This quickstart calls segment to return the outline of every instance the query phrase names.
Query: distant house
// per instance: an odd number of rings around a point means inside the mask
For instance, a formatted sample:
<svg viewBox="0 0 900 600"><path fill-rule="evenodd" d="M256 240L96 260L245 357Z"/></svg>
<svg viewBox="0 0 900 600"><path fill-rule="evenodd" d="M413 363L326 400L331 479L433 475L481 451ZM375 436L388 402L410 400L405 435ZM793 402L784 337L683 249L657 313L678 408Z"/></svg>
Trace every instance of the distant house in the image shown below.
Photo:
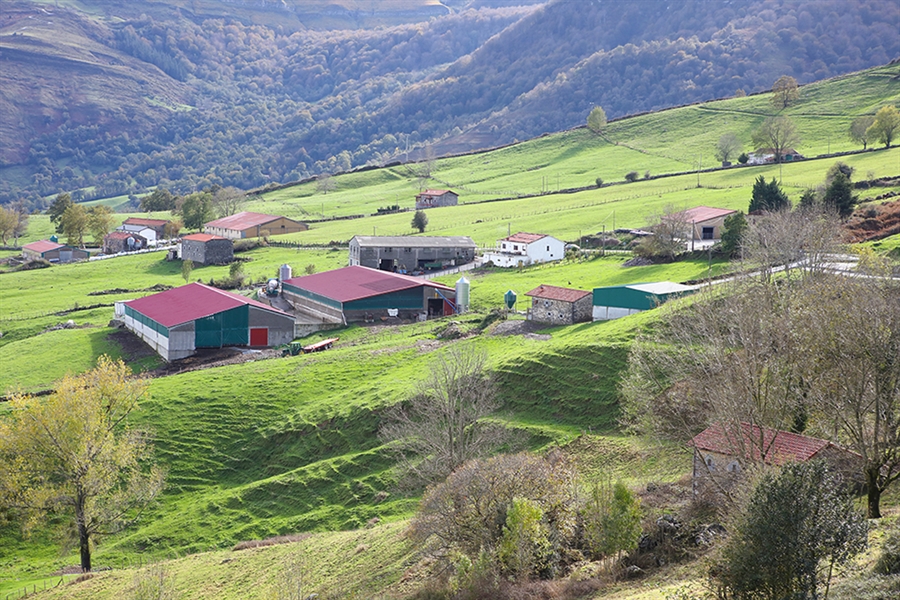
<svg viewBox="0 0 900 600"><path fill-rule="evenodd" d="M692 293L698 288L670 282L655 282L603 287L593 289L593 321L610 320L652 309L672 298Z"/></svg>
<svg viewBox="0 0 900 600"><path fill-rule="evenodd" d="M420 210L437 207L454 206L458 205L458 195L451 190L429 189L417 195L415 204L416 210Z"/></svg>
<svg viewBox="0 0 900 600"><path fill-rule="evenodd" d="M420 269L436 269L468 263L474 260L477 247L473 240L466 236L448 236L444 237L426 236L354 236L349 242L349 266L357 265L389 271L405 272Z"/></svg>
<svg viewBox="0 0 900 600"><path fill-rule="evenodd" d="M842 474L847 481L855 481L860 478L862 459L860 455L829 441L790 432L767 428L743 422L730 427L717 422L694 437L689 445L693 447L693 488L695 494L713 482L726 487L752 462L778 466L788 463L800 463L818 459L826 461L832 469Z"/></svg>
<svg viewBox="0 0 900 600"><path fill-rule="evenodd" d="M748 159L747 164L756 165L774 163L776 154L775 150L771 148L760 148L753 152L748 154ZM782 150L782 162L792 162L805 158L793 148L787 148Z"/></svg>
<svg viewBox="0 0 900 600"><path fill-rule="evenodd" d="M103 243L103 252L107 254L114 254L124 252L139 250L148 247L148 240L143 236L135 232L116 230L104 236Z"/></svg>
<svg viewBox="0 0 900 600"><path fill-rule="evenodd" d="M683 225L685 231L683 237L687 240L713 242L721 239L721 234L724 228L724 220L728 217L737 213L737 210L717 208L705 206L700 206L668 215L663 218Z"/></svg>
<svg viewBox="0 0 900 600"><path fill-rule="evenodd" d="M414 277L361 266L349 266L340 269L288 279L282 282L282 292L284 297L301 317L321 323L350 323L388 317L423 320L428 317L444 316L454 313L455 289L441 284Z"/></svg>
<svg viewBox="0 0 900 600"><path fill-rule="evenodd" d="M234 239L254 238L293 233L308 230L308 226L304 223L280 216L245 211L209 222L204 225L203 232L209 234Z"/></svg>
<svg viewBox="0 0 900 600"><path fill-rule="evenodd" d="M181 237L181 248L180 255L183 260L189 260L198 265L223 265L234 261L233 240L219 236L202 233L197 233Z"/></svg>
<svg viewBox="0 0 900 600"><path fill-rule="evenodd" d="M167 220L135 217L128 217L117 230L137 233L148 241L157 241L165 238L165 228L171 222Z"/></svg>
<svg viewBox="0 0 900 600"><path fill-rule="evenodd" d="M168 362L192 355L200 348L219 348L230 346L269 347L291 342L294 331L294 317L270 306L245 297L198 283L193 283L134 300L115 303L116 318L122 319L126 327L146 342Z"/></svg>
<svg viewBox="0 0 900 600"><path fill-rule="evenodd" d="M553 325L569 325L574 323L591 321L592 313L592 292L548 285L542 285L524 294L532 298L532 305L528 315L528 319Z"/></svg>
<svg viewBox="0 0 900 600"><path fill-rule="evenodd" d="M565 256L565 242L548 235L519 232L506 238L499 240L497 244L497 249L484 254L485 262L489 261L499 267L515 267L560 260Z"/></svg>
<svg viewBox="0 0 900 600"><path fill-rule="evenodd" d="M86 260L90 255L88 251L71 246L48 240L41 240L27 244L22 247L22 255L25 260L34 260L43 259L55 263L66 263L78 260Z"/></svg>

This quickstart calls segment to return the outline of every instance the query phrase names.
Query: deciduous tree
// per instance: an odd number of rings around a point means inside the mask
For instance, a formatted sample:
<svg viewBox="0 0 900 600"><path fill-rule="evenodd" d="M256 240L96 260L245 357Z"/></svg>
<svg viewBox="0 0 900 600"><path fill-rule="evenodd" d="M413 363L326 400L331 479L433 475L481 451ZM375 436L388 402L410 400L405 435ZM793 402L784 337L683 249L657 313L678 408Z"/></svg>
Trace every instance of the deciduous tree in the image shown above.
<svg viewBox="0 0 900 600"><path fill-rule="evenodd" d="M54 200L47 209L47 213L50 217L50 222L56 224L56 233L63 233L63 227L61 221L62 216L68 208L74 204L71 198L70 194L64 192L57 195Z"/></svg>
<svg viewBox="0 0 900 600"><path fill-rule="evenodd" d="M128 426L127 418L146 391L146 383L131 377L130 369L122 362L102 356L93 370L78 376L68 376L59 383L55 392L48 397L37 398L26 395L15 395L10 402L10 414L0 421L0 506L24 512L27 527L37 525L47 513L65 514L72 519L79 545L82 571L91 571L91 546L100 536L118 531L133 521L141 508L151 501L162 488L163 471L151 463L149 435Z"/></svg>
<svg viewBox="0 0 900 600"><path fill-rule="evenodd" d="M603 108L599 106L595 106L591 111L587 119L587 126L593 133L600 133L605 126L607 122L606 114Z"/></svg>
<svg viewBox="0 0 900 600"><path fill-rule="evenodd" d="M891 105L883 107L877 111L873 122L866 132L870 139L877 140L889 148L894 140L900 132L900 112L895 106Z"/></svg>
<svg viewBox="0 0 900 600"><path fill-rule="evenodd" d="M104 205L96 205L87 210L87 229L93 236L95 243L102 244L103 238L112 228L112 209Z"/></svg>
<svg viewBox="0 0 900 600"><path fill-rule="evenodd" d="M177 203L177 197L172 194L169 190L163 187L157 187L152 193L141 198L140 203L140 211L151 212L170 211L175 210Z"/></svg>
<svg viewBox="0 0 900 600"><path fill-rule="evenodd" d="M187 229L201 229L206 222L212 220L213 214L211 193L205 192L197 192L184 197L183 202L180 208L184 225Z"/></svg>
<svg viewBox="0 0 900 600"><path fill-rule="evenodd" d="M424 210L417 210L412 219L411 223L411 227L419 231L419 233L423 233L428 225L428 217Z"/></svg>
<svg viewBox="0 0 900 600"><path fill-rule="evenodd" d="M850 126L849 132L849 136L852 141L862 144L865 150L870 139L869 129L874 122L875 118L870 115L864 115L853 120Z"/></svg>
<svg viewBox="0 0 900 600"><path fill-rule="evenodd" d="M65 210L60 219L60 224L69 244L81 246L83 243L84 234L88 227L88 215L83 205L73 204Z"/></svg>
<svg viewBox="0 0 900 600"><path fill-rule="evenodd" d="M380 434L383 439L389 442L399 458L401 468L416 479L426 482L440 481L464 462L487 455L509 440L509 435L504 427L483 421L500 406L494 382L486 367L487 355L482 352L454 347L436 357L430 367L428 376L418 385L416 394L408 401L387 412Z"/></svg>
<svg viewBox="0 0 900 600"><path fill-rule="evenodd" d="M743 145L734 132L729 132L722 135L719 139L716 146L716 159L724 163L730 161L741 153Z"/></svg>
<svg viewBox="0 0 900 600"><path fill-rule="evenodd" d="M212 204L216 213L219 218L235 214L241 210L243 206L247 201L247 197L244 192L234 187L227 187L213 186L210 190L212 197Z"/></svg>
<svg viewBox="0 0 900 600"><path fill-rule="evenodd" d="M797 81L791 76L783 75L774 84L772 90L772 104L777 108L782 109L786 108L800 98Z"/></svg>
<svg viewBox="0 0 900 600"><path fill-rule="evenodd" d="M781 163L785 150L799 144L801 138L793 122L787 117L768 117L753 134L752 141L757 148L763 150L770 150L774 155L776 162Z"/></svg>

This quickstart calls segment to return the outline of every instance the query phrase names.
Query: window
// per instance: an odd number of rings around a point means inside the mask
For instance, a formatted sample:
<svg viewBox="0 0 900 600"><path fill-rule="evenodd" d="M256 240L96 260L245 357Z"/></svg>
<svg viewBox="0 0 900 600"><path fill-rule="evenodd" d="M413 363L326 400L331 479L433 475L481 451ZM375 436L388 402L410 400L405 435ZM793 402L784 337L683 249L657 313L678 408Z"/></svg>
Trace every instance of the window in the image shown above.
<svg viewBox="0 0 900 600"><path fill-rule="evenodd" d="M710 240L714 239L714 227L702 227L702 231L701 235L703 240Z"/></svg>
<svg viewBox="0 0 900 600"><path fill-rule="evenodd" d="M518 245L513 245L513 249L514 251L518 251Z"/></svg>
<svg viewBox="0 0 900 600"><path fill-rule="evenodd" d="M546 249L549 253L550 249L550 246L548 245L547 244Z"/></svg>
<svg viewBox="0 0 900 600"><path fill-rule="evenodd" d="M715 467L714 461L712 457L706 457L705 462L709 470L712 471L716 468Z"/></svg>
<svg viewBox="0 0 900 600"><path fill-rule="evenodd" d="M733 461L728 465L727 470L729 472L736 473L740 473L741 469L740 465L737 461Z"/></svg>
<svg viewBox="0 0 900 600"><path fill-rule="evenodd" d="M551 303L549 300L545 300L543 301L544 307L550 307Z"/></svg>

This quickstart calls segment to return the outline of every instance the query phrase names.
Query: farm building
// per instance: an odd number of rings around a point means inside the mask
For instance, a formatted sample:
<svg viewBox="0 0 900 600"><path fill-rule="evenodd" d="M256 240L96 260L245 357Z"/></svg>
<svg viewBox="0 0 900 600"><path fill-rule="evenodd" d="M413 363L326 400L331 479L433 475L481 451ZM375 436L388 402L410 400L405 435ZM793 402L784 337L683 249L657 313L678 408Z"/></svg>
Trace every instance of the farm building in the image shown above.
<svg viewBox="0 0 900 600"><path fill-rule="evenodd" d="M231 239L254 238L292 233L308 230L308 226L304 223L280 216L245 211L209 222L204 225L203 232Z"/></svg>
<svg viewBox="0 0 900 600"><path fill-rule="evenodd" d="M776 151L771 148L760 148L753 152L748 154L748 164L755 165L772 163L776 162ZM786 148L781 151L782 162L792 162L801 160L805 157L792 148Z"/></svg>
<svg viewBox="0 0 900 600"><path fill-rule="evenodd" d="M341 269L288 279L282 282L283 295L300 316L320 322L344 324L391 316L403 319L424 319L430 316L440 316L452 314L454 310L455 290L445 285L418 278L360 266L349 266Z"/></svg>
<svg viewBox="0 0 900 600"><path fill-rule="evenodd" d="M515 267L560 260L565 256L565 243L549 235L520 232L498 241L496 250L484 254L484 260L492 262L494 266L503 267Z"/></svg>
<svg viewBox="0 0 900 600"><path fill-rule="evenodd" d="M712 242L720 240L726 218L737 213L736 210L716 208L704 206L699 206L672 214L663 218L681 224L684 230L682 237L687 240L701 242Z"/></svg>
<svg viewBox="0 0 900 600"><path fill-rule="evenodd" d="M134 300L115 303L116 316L124 321L126 327L146 342L168 362L192 355L198 348L218 348L229 346L270 347L290 342L294 336L294 316L248 298L198 283L193 283Z"/></svg>
<svg viewBox="0 0 900 600"><path fill-rule="evenodd" d="M597 288L593 289L593 320L611 320L654 308L670 299L695 292L696 287L687 286L671 282L656 282L652 283L643 283Z"/></svg>
<svg viewBox="0 0 900 600"><path fill-rule="evenodd" d="M458 205L458 194L450 190L428 189L416 196L415 209L420 210L437 207L454 206Z"/></svg>
<svg viewBox="0 0 900 600"><path fill-rule="evenodd" d="M39 240L39 241L26 244L22 247L22 252L24 260L33 260L44 259L50 262L66 263L78 260L86 260L90 255L88 251L71 246L48 240Z"/></svg>
<svg viewBox="0 0 900 600"><path fill-rule="evenodd" d="M180 255L183 260L191 260L194 264L203 265L223 265L234 261L233 240L219 236L201 233L187 235L181 238L181 248Z"/></svg>
<svg viewBox="0 0 900 600"><path fill-rule="evenodd" d="M349 242L349 266L357 265L389 271L403 272L431 268L435 269L468 263L475 259L476 244L470 237L464 236L434 237L424 236L354 236Z"/></svg>
<svg viewBox="0 0 900 600"><path fill-rule="evenodd" d="M117 230L137 233L149 241L157 241L165 238L165 228L171 222L167 220L135 217L128 217Z"/></svg>
<svg viewBox="0 0 900 600"><path fill-rule="evenodd" d="M693 489L695 494L713 482L726 487L752 462L778 466L788 463L805 462L816 459L825 460L833 470L841 474L849 481L859 480L862 469L862 456L829 441L790 432L767 428L743 422L730 427L717 423L712 425L694 437L689 444L693 449Z"/></svg>
<svg viewBox="0 0 900 600"><path fill-rule="evenodd" d="M532 298L532 305L528 315L528 319L553 325L566 325L591 321L592 315L592 292L548 285L542 285L524 294Z"/></svg>
<svg viewBox="0 0 900 600"><path fill-rule="evenodd" d="M136 232L117 230L107 234L103 240L103 252L107 254L113 254L137 250L148 247L148 239Z"/></svg>

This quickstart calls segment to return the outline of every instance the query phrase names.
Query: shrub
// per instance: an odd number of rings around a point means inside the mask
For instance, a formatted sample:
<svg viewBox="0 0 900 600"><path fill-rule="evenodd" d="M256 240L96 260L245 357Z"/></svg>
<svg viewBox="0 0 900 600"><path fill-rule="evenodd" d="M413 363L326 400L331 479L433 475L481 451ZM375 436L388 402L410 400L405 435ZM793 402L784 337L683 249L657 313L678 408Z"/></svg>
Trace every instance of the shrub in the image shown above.
<svg viewBox="0 0 900 600"><path fill-rule="evenodd" d="M597 483L592 487L590 498L581 513L585 550L596 559L617 555L624 551L635 549L641 533L641 514L639 501L620 481L613 485Z"/></svg>
<svg viewBox="0 0 900 600"><path fill-rule="evenodd" d="M156 564L141 570L135 574L132 585L128 590L127 595L128 600L174 600L179 597L175 584L175 578L164 565Z"/></svg>
<svg viewBox="0 0 900 600"><path fill-rule="evenodd" d="M893 575L900 574L900 521L898 521L888 535L883 545L881 554L878 559L873 570L876 574L887 575Z"/></svg>
<svg viewBox="0 0 900 600"><path fill-rule="evenodd" d="M637 171L630 171L632 172L628 172L625 176L625 180L629 182L633 182L637 180L639 175Z"/></svg>
<svg viewBox="0 0 900 600"><path fill-rule="evenodd" d="M742 164L746 164L749 160L749 158L748 154L744 153L743 153L739 155L738 159L738 163Z"/></svg>
<svg viewBox="0 0 900 600"><path fill-rule="evenodd" d="M603 184L603 179L599 177L598 176L595 180L596 187L601 187Z"/></svg>

